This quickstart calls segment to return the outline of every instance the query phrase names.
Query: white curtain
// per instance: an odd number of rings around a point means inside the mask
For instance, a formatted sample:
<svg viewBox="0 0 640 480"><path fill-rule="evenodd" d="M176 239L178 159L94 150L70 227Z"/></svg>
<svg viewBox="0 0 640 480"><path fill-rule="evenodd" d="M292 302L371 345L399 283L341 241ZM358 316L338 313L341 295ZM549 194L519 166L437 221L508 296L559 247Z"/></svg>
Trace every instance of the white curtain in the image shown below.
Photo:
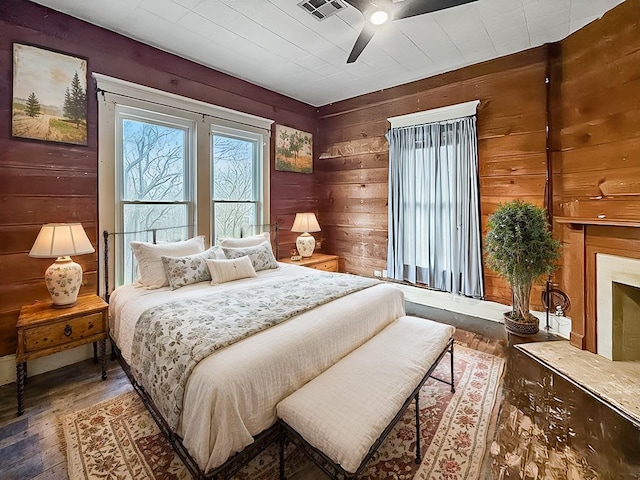
<svg viewBox="0 0 640 480"><path fill-rule="evenodd" d="M388 135L389 145L389 236L387 266L388 276L398 280L424 284L432 288L473 297L484 297L484 289L482 264L476 117L470 116L451 121L391 129Z"/></svg>

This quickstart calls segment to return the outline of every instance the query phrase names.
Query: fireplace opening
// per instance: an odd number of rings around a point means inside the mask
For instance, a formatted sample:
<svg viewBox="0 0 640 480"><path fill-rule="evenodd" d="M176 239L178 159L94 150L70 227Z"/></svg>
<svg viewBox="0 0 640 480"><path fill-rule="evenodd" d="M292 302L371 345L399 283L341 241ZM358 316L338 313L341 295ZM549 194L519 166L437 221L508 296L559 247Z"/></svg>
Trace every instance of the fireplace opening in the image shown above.
<svg viewBox="0 0 640 480"><path fill-rule="evenodd" d="M596 353L610 360L640 361L640 259L616 256L600 253L596 254L596 338L597 348Z"/></svg>
<svg viewBox="0 0 640 480"><path fill-rule="evenodd" d="M613 298L612 313L612 360L619 361L640 361L640 288L614 281L612 284L612 294Z"/></svg>

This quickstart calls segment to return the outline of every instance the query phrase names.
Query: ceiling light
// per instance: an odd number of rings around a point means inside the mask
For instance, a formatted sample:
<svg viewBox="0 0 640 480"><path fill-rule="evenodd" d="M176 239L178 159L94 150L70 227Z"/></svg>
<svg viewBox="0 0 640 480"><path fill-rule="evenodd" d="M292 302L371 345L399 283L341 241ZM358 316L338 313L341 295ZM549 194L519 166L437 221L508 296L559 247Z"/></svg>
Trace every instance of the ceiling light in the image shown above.
<svg viewBox="0 0 640 480"><path fill-rule="evenodd" d="M382 10L379 10L375 11L370 15L369 20L372 24L377 25L381 25L385 23L388 19L389 15L386 11Z"/></svg>

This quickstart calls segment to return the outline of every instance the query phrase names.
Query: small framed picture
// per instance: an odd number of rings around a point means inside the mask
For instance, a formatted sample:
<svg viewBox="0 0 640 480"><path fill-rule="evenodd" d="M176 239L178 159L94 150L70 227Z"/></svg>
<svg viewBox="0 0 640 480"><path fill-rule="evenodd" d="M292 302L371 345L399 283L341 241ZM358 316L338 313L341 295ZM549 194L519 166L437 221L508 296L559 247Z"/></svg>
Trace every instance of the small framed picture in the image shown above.
<svg viewBox="0 0 640 480"><path fill-rule="evenodd" d="M313 156L312 134L281 125L276 125L276 150L275 169L278 171L284 171L309 174L313 172Z"/></svg>
<svg viewBox="0 0 640 480"><path fill-rule="evenodd" d="M77 57L29 45L13 43L12 137L16 137L47 141L83 145L87 145L87 60Z"/></svg>

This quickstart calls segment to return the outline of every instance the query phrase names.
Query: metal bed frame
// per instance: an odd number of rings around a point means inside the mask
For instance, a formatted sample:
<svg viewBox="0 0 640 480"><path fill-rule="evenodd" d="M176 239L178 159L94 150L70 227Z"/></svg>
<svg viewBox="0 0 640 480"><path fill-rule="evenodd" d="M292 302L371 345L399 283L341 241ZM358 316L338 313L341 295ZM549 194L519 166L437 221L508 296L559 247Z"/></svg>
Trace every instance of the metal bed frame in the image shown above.
<svg viewBox="0 0 640 480"><path fill-rule="evenodd" d="M350 475L321 451L309 445L301 436L282 421L278 421L272 426L254 437L254 442L232 456L221 465L207 473L202 470L183 444L180 436L173 432L144 388L134 378L130 367L122 357L114 339L109 335L112 348L112 360L117 359L131 383L158 426L193 477L198 480L229 480L242 468L268 446L276 442L280 442L280 479L285 480L284 467L284 457L285 443L289 441L298 448L327 475L334 480L348 479L354 480L359 476L393 428L403 415L414 399L416 403L416 463L421 463L419 411L419 391L430 377L451 386L451 391L455 393L454 368L454 340L450 340L445 348L406 401L401 409L371 448L356 472ZM133 233L137 232L110 233L103 230L104 248L105 290L105 301L109 300L109 239L110 235ZM431 375L446 353L450 353L451 375L450 382ZM278 259L278 224L258 225L253 227L274 227L275 254ZM156 228L142 232L152 232L155 244Z"/></svg>
<svg viewBox="0 0 640 480"><path fill-rule="evenodd" d="M221 465L207 473L202 470L183 444L180 436L173 432L147 392L135 379L127 362L122 358L121 353L114 339L109 335L112 350L111 359L117 360L154 420L173 448L194 478L198 480L229 480L252 459L260 453L269 445L278 441L279 429L277 423L254 437L254 442L232 456ZM104 263L105 299L108 303L110 294L109 287L109 239L111 235L151 232L155 244L157 231L162 229L151 229L138 232L122 232L110 233L103 230L104 248ZM278 256L278 224L253 225L251 228L274 227L274 233L275 255Z"/></svg>
<svg viewBox="0 0 640 480"><path fill-rule="evenodd" d="M280 461L280 480L286 480L284 469L284 456L285 444L288 439L298 448L329 477L335 480L356 480L392 430L407 410L411 402L415 400L416 408L415 420L416 424L416 464L421 463L420 424L419 393L424 384L430 378L451 386L451 392L455 393L454 362L454 341L452 337L439 356L407 399L400 410L373 445L354 474L347 472L320 450L312 446L297 432L283 421L279 419L280 429L279 435L280 449L279 457ZM432 376L433 371L435 370L446 353L450 353L451 381Z"/></svg>
<svg viewBox="0 0 640 480"><path fill-rule="evenodd" d="M200 480L226 480L230 479L251 460L263 451L269 445L277 441L279 432L277 423L254 437L254 442L241 451L233 455L222 465L207 473L201 469L183 444L180 436L173 432L142 385L139 384L133 376L130 367L120 354L120 350L111 336L109 337L116 357L135 390L138 394L159 428L194 478Z"/></svg>

